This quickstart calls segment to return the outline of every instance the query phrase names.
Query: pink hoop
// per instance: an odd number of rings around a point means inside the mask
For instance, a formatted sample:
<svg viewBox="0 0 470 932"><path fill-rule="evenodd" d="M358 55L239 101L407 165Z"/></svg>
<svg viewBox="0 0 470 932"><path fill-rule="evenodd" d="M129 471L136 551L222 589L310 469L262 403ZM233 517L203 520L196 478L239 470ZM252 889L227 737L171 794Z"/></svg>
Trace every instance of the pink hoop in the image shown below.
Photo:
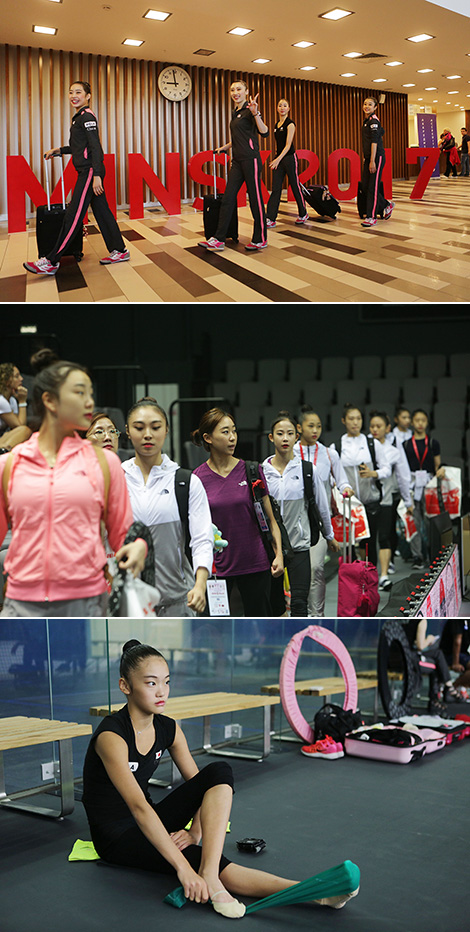
<svg viewBox="0 0 470 932"><path fill-rule="evenodd" d="M340 667L345 684L345 694L343 708L356 711L358 696L356 673L350 654L341 640L331 631L323 627L312 625L297 633L292 637L285 649L280 669L280 692L283 709L289 724L296 734L307 742L312 743L314 739L314 734L313 730L301 713L295 691L295 678L297 663L304 638L307 636L321 644L330 651Z"/></svg>

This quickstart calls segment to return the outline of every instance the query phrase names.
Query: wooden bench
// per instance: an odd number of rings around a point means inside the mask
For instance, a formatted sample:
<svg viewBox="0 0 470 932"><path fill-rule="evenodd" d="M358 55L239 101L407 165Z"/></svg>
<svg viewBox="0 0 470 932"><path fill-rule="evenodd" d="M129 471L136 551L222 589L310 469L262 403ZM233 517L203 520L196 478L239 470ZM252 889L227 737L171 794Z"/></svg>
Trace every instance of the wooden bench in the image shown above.
<svg viewBox="0 0 470 932"><path fill-rule="evenodd" d="M169 698L165 706L164 713L179 722L189 719L203 718L203 742L201 747L191 751L193 753L208 753L250 759L261 760L269 755L271 748L271 720L273 707L281 702L277 696L266 696L219 692L190 695ZM263 753L227 747L229 742L219 743L213 746L211 738L211 716L243 711L256 708L263 708ZM104 716L117 712L122 706L123 702L109 706L95 707L90 708L90 715ZM178 770L172 762L172 783L177 778ZM163 784L155 779L155 784L169 786L168 781Z"/></svg>
<svg viewBox="0 0 470 932"><path fill-rule="evenodd" d="M324 678L297 681L295 684L295 694L300 695L321 696L325 696L325 704L330 702L333 695L345 693L345 684L342 677L322 677ZM366 671L363 676L361 672L357 676L357 687L358 691L365 689L375 689L374 700L374 721L377 721L378 708L377 689L378 685L378 681L376 672ZM262 686L260 692L273 696L280 695L280 689L279 682Z"/></svg>
<svg viewBox="0 0 470 932"><path fill-rule="evenodd" d="M60 819L74 810L74 778L73 771L72 738L85 735L91 735L92 731L91 725L66 722L22 716L14 716L0 719L0 806L16 809L54 818ZM36 787L7 795L5 788L3 760L3 751L57 741L59 746L59 766L60 810L17 802L21 798L50 790L50 785Z"/></svg>

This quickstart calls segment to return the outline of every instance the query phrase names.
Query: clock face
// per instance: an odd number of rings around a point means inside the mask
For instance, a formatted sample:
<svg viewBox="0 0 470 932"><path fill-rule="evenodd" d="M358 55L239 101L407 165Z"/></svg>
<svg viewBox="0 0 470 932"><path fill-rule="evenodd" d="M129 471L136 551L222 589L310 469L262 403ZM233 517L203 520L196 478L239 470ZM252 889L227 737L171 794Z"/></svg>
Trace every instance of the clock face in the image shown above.
<svg viewBox="0 0 470 932"><path fill-rule="evenodd" d="M158 77L158 87L163 96L172 101L180 101L186 98L191 92L192 84L190 75L182 68L178 66L168 66L161 71Z"/></svg>

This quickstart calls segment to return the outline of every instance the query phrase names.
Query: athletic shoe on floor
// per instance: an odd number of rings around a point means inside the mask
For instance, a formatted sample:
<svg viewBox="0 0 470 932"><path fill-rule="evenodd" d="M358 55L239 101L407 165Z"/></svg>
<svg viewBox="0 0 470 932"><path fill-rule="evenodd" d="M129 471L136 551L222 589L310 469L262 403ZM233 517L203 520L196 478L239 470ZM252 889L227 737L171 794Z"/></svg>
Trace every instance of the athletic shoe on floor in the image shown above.
<svg viewBox="0 0 470 932"><path fill-rule="evenodd" d="M392 588L392 584L391 580L389 580L387 576L385 576L380 579L378 588L382 591L388 591Z"/></svg>
<svg viewBox="0 0 470 932"><path fill-rule="evenodd" d="M361 225L365 227L370 227L374 225L376 225L377 221L376 218L366 218L363 220Z"/></svg>
<svg viewBox="0 0 470 932"><path fill-rule="evenodd" d="M418 560L417 559L414 563L413 561L412 568L415 569L420 570L424 569L424 564L422 561Z"/></svg>
<svg viewBox="0 0 470 932"><path fill-rule="evenodd" d="M334 760L343 757L344 753L342 745L334 741L328 734L324 739L318 741L311 745L301 747L301 753L310 758L316 758L330 760Z"/></svg>
<svg viewBox="0 0 470 932"><path fill-rule="evenodd" d="M263 242L257 243L251 242L245 245L245 250L250 251L257 251L262 249L267 248L267 242Z"/></svg>
<svg viewBox="0 0 470 932"><path fill-rule="evenodd" d="M445 704L462 703L467 703L468 699L464 697L459 689L453 686L446 686L444 690L443 700Z"/></svg>
<svg viewBox="0 0 470 932"><path fill-rule="evenodd" d="M225 242L217 240L215 237L211 237L205 241L201 241L197 244L209 250L214 251L220 251L224 250L225 246Z"/></svg>
<svg viewBox="0 0 470 932"><path fill-rule="evenodd" d="M100 260L100 264L104 265L109 264L115 264L121 262L128 261L130 258L130 254L128 250L121 252L117 250L113 250L108 256Z"/></svg>
<svg viewBox="0 0 470 932"><path fill-rule="evenodd" d="M268 218L267 217L266 223L269 228L272 228L276 227L276 221L273 221Z"/></svg>
<svg viewBox="0 0 470 932"><path fill-rule="evenodd" d="M394 201L390 201L389 205L383 212L383 219L386 220L390 219L393 210L395 206Z"/></svg>
<svg viewBox="0 0 470 932"><path fill-rule="evenodd" d="M442 717L446 719L454 717L448 712L446 705L442 702L436 699L430 699L428 703L428 710L429 714Z"/></svg>
<svg viewBox="0 0 470 932"><path fill-rule="evenodd" d="M395 574L396 572L396 568L393 562L390 562L389 565L388 570L388 574L391 575Z"/></svg>
<svg viewBox="0 0 470 932"><path fill-rule="evenodd" d="M24 262L23 265L25 269L36 274L41 274L54 275L57 271L59 269L60 263L55 264L51 264L47 258L43 257L34 262Z"/></svg>
<svg viewBox="0 0 470 932"><path fill-rule="evenodd" d="M302 224L309 220L309 217L307 213L305 215L301 217L302 216L297 217L295 221L296 224Z"/></svg>

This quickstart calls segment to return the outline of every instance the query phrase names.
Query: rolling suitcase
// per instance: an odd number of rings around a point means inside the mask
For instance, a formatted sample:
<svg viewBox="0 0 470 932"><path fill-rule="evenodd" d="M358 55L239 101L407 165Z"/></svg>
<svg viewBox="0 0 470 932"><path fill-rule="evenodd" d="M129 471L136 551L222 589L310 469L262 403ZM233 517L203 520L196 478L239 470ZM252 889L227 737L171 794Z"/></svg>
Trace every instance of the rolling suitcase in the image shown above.
<svg viewBox="0 0 470 932"><path fill-rule="evenodd" d="M45 160L46 172L46 183L47 205L42 205L37 208L36 223L36 237L39 257L47 256L56 244L62 225L66 210L63 171L61 176L62 198L62 204L50 204L50 175L49 160ZM79 227L66 248L63 255L73 255L79 262L83 257L83 223Z"/></svg>
<svg viewBox="0 0 470 932"><path fill-rule="evenodd" d="M367 197L366 193L363 189L361 181L358 183L357 200L357 207L359 216L361 219L366 217L366 207ZM382 180L379 184L379 193L384 199L384 191L383 184ZM376 212L376 218L383 219L383 211L379 212Z"/></svg>
<svg viewBox="0 0 470 932"><path fill-rule="evenodd" d="M318 185L306 186L300 184L301 190L306 201L321 217L328 217L335 219L337 213L341 212L341 208L337 199L333 197L329 191L328 186L324 185Z"/></svg>
<svg viewBox="0 0 470 932"><path fill-rule="evenodd" d="M367 561L352 560L352 552L354 533L354 526L351 520L351 498L344 499L343 518L343 554L339 557L338 578L338 602L337 613L338 617L368 617L375 616L380 600L378 589L378 575L376 567ZM349 507L349 536L346 532L346 502Z"/></svg>
<svg viewBox="0 0 470 932"><path fill-rule="evenodd" d="M206 240L215 235L217 229L223 194L217 194L216 183L216 161L214 152L213 164L214 186L214 195L207 195L203 196L203 213L204 233ZM238 243L238 221L237 206L235 206L226 237ZM227 161L225 164L225 173L227 179Z"/></svg>
<svg viewBox="0 0 470 932"><path fill-rule="evenodd" d="M347 735L345 741L345 751L349 755L401 764L409 763L442 749L446 746L446 737L430 728L417 728L411 731L392 725L386 725L381 728L369 728L358 730Z"/></svg>

